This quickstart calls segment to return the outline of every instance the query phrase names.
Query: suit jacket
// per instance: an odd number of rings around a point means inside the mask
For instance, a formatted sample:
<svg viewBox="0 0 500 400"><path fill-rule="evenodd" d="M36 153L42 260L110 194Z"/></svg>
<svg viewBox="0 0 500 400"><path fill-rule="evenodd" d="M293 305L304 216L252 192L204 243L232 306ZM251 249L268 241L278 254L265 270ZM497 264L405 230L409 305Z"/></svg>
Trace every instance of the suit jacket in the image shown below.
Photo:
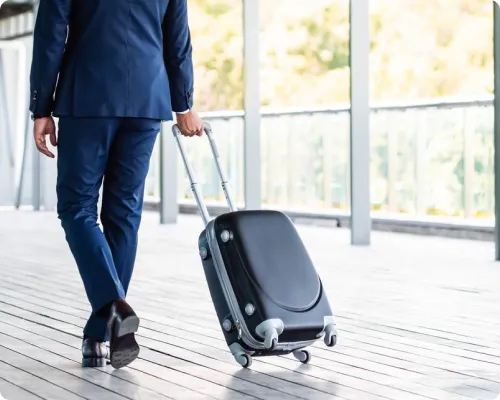
<svg viewBox="0 0 500 400"><path fill-rule="evenodd" d="M79 117L134 117L172 120L172 111L182 112L192 107L193 99L193 72L191 40L187 12L187 0L40 0L34 35L33 58L30 77L31 93L30 110L36 117L49 115Z"/></svg>

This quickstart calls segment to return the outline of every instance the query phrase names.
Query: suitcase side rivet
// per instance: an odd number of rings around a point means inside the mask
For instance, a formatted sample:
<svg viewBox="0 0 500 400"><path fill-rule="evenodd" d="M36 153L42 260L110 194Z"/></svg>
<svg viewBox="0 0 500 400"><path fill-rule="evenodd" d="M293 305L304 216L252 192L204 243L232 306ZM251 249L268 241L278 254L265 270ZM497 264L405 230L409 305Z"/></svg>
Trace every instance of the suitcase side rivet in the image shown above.
<svg viewBox="0 0 500 400"><path fill-rule="evenodd" d="M205 259L207 257L208 253L206 248L202 247L199 250L199 254L202 259Z"/></svg>
<svg viewBox="0 0 500 400"><path fill-rule="evenodd" d="M221 238L223 242L228 242L230 238L231 235L230 234L227 230L224 230L221 234Z"/></svg>
<svg viewBox="0 0 500 400"><path fill-rule="evenodd" d="M232 322L227 319L225 319L222 324L222 326L225 331L230 332L232 328Z"/></svg>
<svg viewBox="0 0 500 400"><path fill-rule="evenodd" d="M249 303L245 306L245 310L246 314L250 316L253 315L253 314L255 310L255 306L254 308L253 304Z"/></svg>

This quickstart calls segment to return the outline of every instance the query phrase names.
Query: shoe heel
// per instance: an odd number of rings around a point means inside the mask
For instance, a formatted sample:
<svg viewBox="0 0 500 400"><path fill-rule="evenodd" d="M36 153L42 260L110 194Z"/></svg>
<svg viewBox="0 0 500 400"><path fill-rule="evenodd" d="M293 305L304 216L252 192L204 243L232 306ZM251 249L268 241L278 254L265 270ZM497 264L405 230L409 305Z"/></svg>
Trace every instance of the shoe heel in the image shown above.
<svg viewBox="0 0 500 400"><path fill-rule="evenodd" d="M137 332L140 322L139 318L136 316L130 316L126 318L119 324L119 326L117 334L118 337L122 337L129 334Z"/></svg>
<svg viewBox="0 0 500 400"><path fill-rule="evenodd" d="M133 335L129 335L117 339L117 343L115 343L116 348L111 352L110 362L113 368L118 369L128 366L131 363L138 357L140 352L140 348L135 339Z"/></svg>
<svg viewBox="0 0 500 400"><path fill-rule="evenodd" d="M84 357L86 358L82 358L82 367L85 368L95 368L104 367L107 365L107 361L105 357L90 358Z"/></svg>

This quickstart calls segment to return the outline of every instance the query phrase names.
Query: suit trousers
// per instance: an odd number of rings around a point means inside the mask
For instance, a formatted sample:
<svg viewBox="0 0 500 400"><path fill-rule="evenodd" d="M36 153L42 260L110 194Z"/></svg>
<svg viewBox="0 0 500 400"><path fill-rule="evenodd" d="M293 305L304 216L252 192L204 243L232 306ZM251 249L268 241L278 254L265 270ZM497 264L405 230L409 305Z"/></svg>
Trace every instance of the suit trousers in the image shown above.
<svg viewBox="0 0 500 400"><path fill-rule="evenodd" d="M58 139L57 211L71 251L77 264L92 311L83 333L97 340L107 341L110 335L107 328L108 312L102 312L112 301L126 296L134 267L138 242L138 232L141 220L145 182L155 141L160 128L160 120L136 118L82 118L60 117ZM100 218L102 231L98 223L98 202L101 185L103 186Z"/></svg>

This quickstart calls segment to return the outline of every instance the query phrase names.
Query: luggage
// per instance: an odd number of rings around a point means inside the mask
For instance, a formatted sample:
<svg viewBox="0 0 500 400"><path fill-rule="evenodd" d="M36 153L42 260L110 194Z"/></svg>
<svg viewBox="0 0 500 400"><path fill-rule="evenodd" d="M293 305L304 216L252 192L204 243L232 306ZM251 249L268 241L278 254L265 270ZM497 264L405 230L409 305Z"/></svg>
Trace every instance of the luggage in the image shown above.
<svg viewBox="0 0 500 400"><path fill-rule="evenodd" d="M253 356L282 355L292 353L302 364L310 361L310 353L304 349L323 337L327 346L335 346L337 339L334 318L320 279L292 221L283 213L271 210L237 210L232 199L229 184L222 169L218 152L210 125L205 123L205 129L230 211L211 220L186 155L179 128L175 124L172 129L183 160L195 199L206 227L198 237L199 252L210 292L223 334L231 352L237 362L246 368L251 365Z"/></svg>

